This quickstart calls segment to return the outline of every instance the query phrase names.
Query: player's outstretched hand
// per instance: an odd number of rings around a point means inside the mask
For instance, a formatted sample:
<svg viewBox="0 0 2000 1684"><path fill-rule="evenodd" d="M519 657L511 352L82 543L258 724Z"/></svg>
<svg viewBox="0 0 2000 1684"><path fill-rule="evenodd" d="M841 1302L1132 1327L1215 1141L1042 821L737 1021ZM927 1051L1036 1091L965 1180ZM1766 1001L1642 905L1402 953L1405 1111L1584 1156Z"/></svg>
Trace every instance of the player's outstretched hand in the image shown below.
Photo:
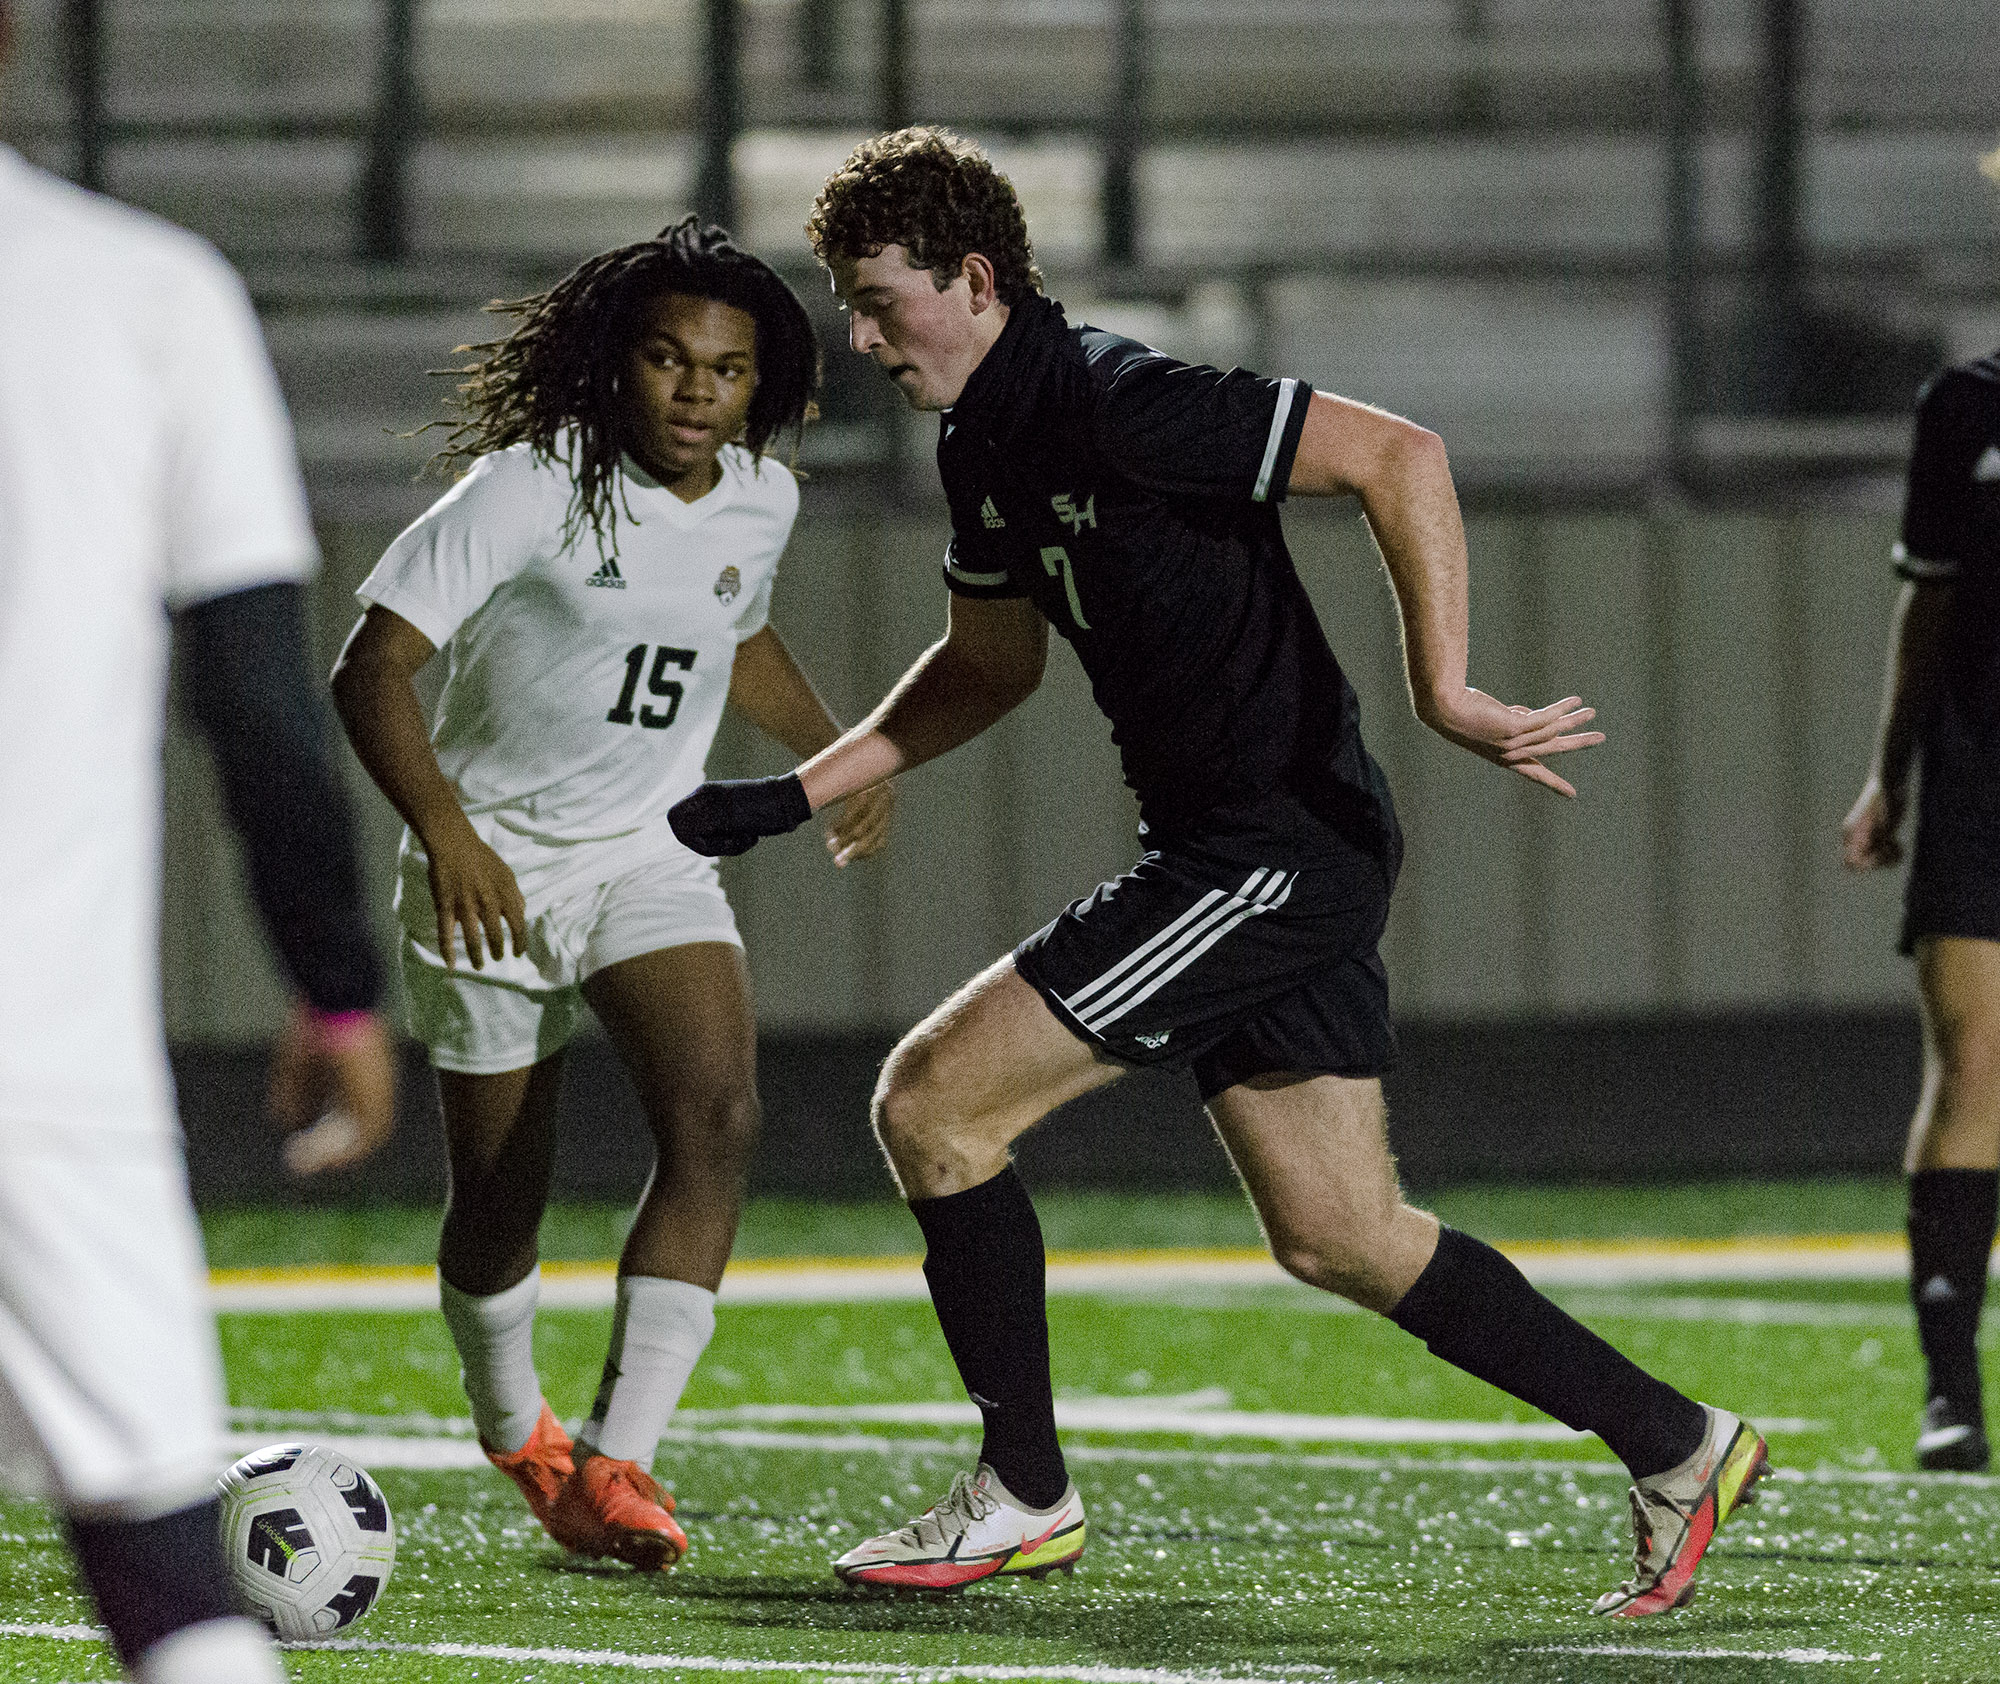
<svg viewBox="0 0 2000 1684"><path fill-rule="evenodd" d="M1536 710L1506 704L1469 686L1459 696L1436 708L1436 717L1427 717L1424 722L1456 744L1573 800L1577 792L1571 784L1542 763L1547 756L1595 746L1606 740L1603 732L1582 730L1595 716L1595 709L1584 706L1576 696Z"/></svg>
<svg viewBox="0 0 2000 1684"><path fill-rule="evenodd" d="M675 835L694 852L710 857L740 854L765 837L794 831L811 817L812 809L796 772L768 778L708 781L670 808L668 818Z"/></svg>
<svg viewBox="0 0 2000 1684"><path fill-rule="evenodd" d="M462 932L467 956L474 969L483 969L487 956L497 961L505 955L510 933L515 954L525 953L527 946L526 904L512 871L494 850L466 822L441 837L425 839L440 954L448 966L457 964L455 933Z"/></svg>
<svg viewBox="0 0 2000 1684"><path fill-rule="evenodd" d="M1903 858L1903 848L1898 835L1904 813L1903 793L1889 791L1878 778L1871 776L1842 824L1843 862L1849 871L1864 872L1896 864Z"/></svg>
<svg viewBox="0 0 2000 1684"><path fill-rule="evenodd" d="M297 1004L278 1038L268 1093L268 1107L286 1134L283 1159L292 1174L304 1176L357 1163L375 1152L393 1133L395 1113L395 1068L393 1048L383 1018L372 1010L326 1015Z"/></svg>
<svg viewBox="0 0 2000 1684"><path fill-rule="evenodd" d="M886 846L897 798L891 783L884 782L850 796L835 805L831 821L827 827L826 845L837 867L843 867L852 860L872 856Z"/></svg>

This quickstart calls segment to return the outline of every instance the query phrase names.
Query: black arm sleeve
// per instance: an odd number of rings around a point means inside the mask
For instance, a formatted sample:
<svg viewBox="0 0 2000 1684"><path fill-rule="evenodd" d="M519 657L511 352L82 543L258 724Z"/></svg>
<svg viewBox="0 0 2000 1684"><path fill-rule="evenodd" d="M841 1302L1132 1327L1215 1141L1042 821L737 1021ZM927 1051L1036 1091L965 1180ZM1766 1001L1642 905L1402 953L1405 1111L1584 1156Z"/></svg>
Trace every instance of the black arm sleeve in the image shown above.
<svg viewBox="0 0 2000 1684"><path fill-rule="evenodd" d="M313 1007L331 1012L375 1007L382 996L382 970L366 916L348 807L323 706L309 670L302 587L286 582L242 590L191 605L173 616L180 641L182 687L187 709L213 750L230 819L242 840L251 888L268 934L295 986Z"/></svg>

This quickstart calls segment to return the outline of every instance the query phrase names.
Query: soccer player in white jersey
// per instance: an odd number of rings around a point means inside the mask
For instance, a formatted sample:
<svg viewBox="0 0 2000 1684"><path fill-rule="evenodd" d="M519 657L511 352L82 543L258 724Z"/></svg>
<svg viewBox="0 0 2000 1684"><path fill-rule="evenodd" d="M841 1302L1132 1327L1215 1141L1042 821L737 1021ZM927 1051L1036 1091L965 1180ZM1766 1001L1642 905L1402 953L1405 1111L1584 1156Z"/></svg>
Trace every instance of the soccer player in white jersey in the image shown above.
<svg viewBox="0 0 2000 1684"><path fill-rule="evenodd" d="M388 1134L394 1109L390 1041L374 1009L380 982L326 719L306 657L302 585L317 560L286 417L244 288L214 251L188 233L58 181L0 147L0 774L0 889L8 906L7 959L0 976L0 1458L55 1502L121 1665L144 1684L272 1684L283 1671L264 1631L237 1613L223 1560L213 1483L221 1464L222 1375L161 1030L158 957L162 713L171 617L184 646L189 707L212 745L258 903L302 1002L282 1037L273 1101L294 1125L336 1107L347 1119L314 1136L322 1162L352 1161ZM0 57L9 19L0 0Z"/></svg>
<svg viewBox="0 0 2000 1684"><path fill-rule="evenodd" d="M752 1006L740 941L712 859L689 852L669 830L667 809L697 785L726 701L793 751L816 752L840 731L767 620L774 573L798 507L794 477L764 450L810 416L818 352L804 308L772 269L692 219L587 262L546 295L508 307L521 323L468 370L454 455L477 457L469 473L393 544L358 593L368 606L334 672L335 700L361 760L406 821L398 896L411 1023L437 1068L451 1177L440 1247L441 1297L482 1443L559 1544L647 1569L671 1567L688 1545L650 1468L663 1430L714 1328L714 1298L734 1236L745 1164L757 1127ZM545 1403L530 1348L538 1291L537 1232L547 1196L563 1050L586 1003L603 1022L640 1091L658 1161L620 1260L613 1335L592 1415L573 1445ZM829 829L837 864L883 844L891 801L852 801ZM449 672L433 730L426 730L411 679L440 647Z"/></svg>

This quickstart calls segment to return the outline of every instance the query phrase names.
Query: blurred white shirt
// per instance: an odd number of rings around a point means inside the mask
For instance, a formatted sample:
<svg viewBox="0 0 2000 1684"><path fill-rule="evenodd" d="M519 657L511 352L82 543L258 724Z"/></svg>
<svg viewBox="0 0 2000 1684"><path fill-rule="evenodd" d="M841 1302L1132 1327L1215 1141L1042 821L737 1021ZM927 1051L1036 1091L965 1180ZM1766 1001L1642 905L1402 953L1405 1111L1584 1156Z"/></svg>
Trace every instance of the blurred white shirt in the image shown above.
<svg viewBox="0 0 2000 1684"><path fill-rule="evenodd" d="M0 148L0 893L7 911L0 965L0 1128L67 1126L154 1134L176 1126L160 1018L158 949L163 711L169 644L166 610L261 584L308 579L318 562L286 413L248 297L232 269L197 236L71 186Z"/></svg>

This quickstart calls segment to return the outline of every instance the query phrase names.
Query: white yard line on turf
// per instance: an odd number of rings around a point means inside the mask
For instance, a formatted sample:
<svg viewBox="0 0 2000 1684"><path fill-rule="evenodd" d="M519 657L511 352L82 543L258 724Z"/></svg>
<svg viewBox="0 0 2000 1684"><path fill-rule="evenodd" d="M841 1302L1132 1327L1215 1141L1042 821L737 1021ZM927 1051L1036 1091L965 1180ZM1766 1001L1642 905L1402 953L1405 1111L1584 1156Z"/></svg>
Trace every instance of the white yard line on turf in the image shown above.
<svg viewBox="0 0 2000 1684"><path fill-rule="evenodd" d="M1609 1287L1694 1281L1900 1279L1907 1271L1907 1248L1891 1236L1834 1236L1733 1242L1663 1242L1633 1245L1522 1245L1502 1248L1541 1286ZM410 1310L436 1307L435 1271L419 1267L216 1271L210 1301L221 1311ZM1256 1252L1170 1251L1057 1255L1048 1266L1048 1291L1058 1295L1110 1294L1161 1297L1193 1289L1294 1286L1269 1257ZM749 1260L730 1265L718 1296L727 1304L920 1300L928 1295L919 1259ZM600 1308L611 1305L616 1288L612 1264L546 1264L539 1302L548 1307Z"/></svg>
<svg viewBox="0 0 2000 1684"><path fill-rule="evenodd" d="M340 1449L365 1467L463 1471L485 1466L485 1455L457 1421L437 1421L432 1432L351 1431L367 1417L289 1412L272 1416L238 1410L226 1443L236 1456L286 1438L306 1438ZM1617 1462L1540 1458L1516 1460L1379 1457L1291 1452L1071 1444L1064 1451L1077 1461L1364 1471L1437 1471L1482 1475L1555 1470L1624 1477ZM689 1446L812 1454L959 1457L971 1454L976 1442L971 1436L956 1438L788 1431L768 1427L695 1424L689 1411L666 1428L665 1441ZM1467 1423L1325 1417L1346 1430L1316 1433L1318 1442L1413 1443L1504 1442L1509 1431L1530 1442L1581 1443L1584 1434L1526 1432L1543 1424ZM1781 1468L1778 1476L1815 1482L2000 1484L1993 1476L1904 1474L1880 1470L1816 1470L1807 1474ZM1774 1419L1759 1424L1768 1432L1811 1432L1819 1423ZM908 1412L927 1421L952 1406L917 1405ZM964 1406L951 1420L977 1426L977 1411ZM377 1418L376 1425L408 1427L411 1417ZM894 1421L886 1410L866 1418ZM1144 1430L1181 1432L1181 1428L1150 1427ZM1247 1430L1230 1436L1261 1436Z"/></svg>
<svg viewBox="0 0 2000 1684"><path fill-rule="evenodd" d="M1774 1651L1713 1649L1684 1649L1661 1647L1633 1647L1605 1644L1601 1645L1548 1646L1519 1650L1515 1653L1602 1657L1627 1657L1644 1660L1763 1660L1805 1665L1880 1662L1884 1657L1879 1651L1865 1656L1814 1648L1797 1648Z"/></svg>
<svg viewBox="0 0 2000 1684"><path fill-rule="evenodd" d="M1562 1307L1583 1320L1643 1320L1761 1326L1908 1328L1912 1319L1907 1303L1832 1303L1807 1300L1616 1294L1590 1291L1561 1292Z"/></svg>
<svg viewBox="0 0 2000 1684"><path fill-rule="evenodd" d="M1068 1432L1155 1433L1208 1438L1228 1437L1304 1443L1574 1443L1588 1436L1554 1422L1469 1421L1421 1418L1275 1413L1231 1410L1231 1394L1220 1386L1178 1395L1059 1398L1053 1407L1058 1428ZM677 1430L695 1437L732 1427L789 1424L871 1424L977 1428L983 1424L979 1410L968 1401L841 1405L747 1404L726 1408L681 1410L672 1419ZM271 1412L245 1409L229 1411L230 1423L242 1433L292 1430L350 1432L385 1437L470 1438L473 1424L467 1417L370 1416L346 1412ZM1767 1432L1795 1434L1822 1431L1825 1423L1797 1418L1760 1418L1759 1425Z"/></svg>
<svg viewBox="0 0 2000 1684"><path fill-rule="evenodd" d="M916 1684L944 1684L948 1681L1049 1681L1053 1684L1295 1684L1302 1678L1332 1680L1334 1675L1316 1667L1286 1667L1283 1679L1246 1674L1103 1666L1021 1666L947 1663L940 1665L843 1661L779 1660L462 1644L429 1644L337 1640L283 1645L289 1650L369 1652L653 1672L776 1673L835 1678L888 1677Z"/></svg>
<svg viewBox="0 0 2000 1684"><path fill-rule="evenodd" d="M1228 1396L1197 1393L1183 1398L1057 1399L1054 1412L1058 1429L1074 1432L1154 1433L1205 1438L1247 1438L1281 1442L1450 1443L1574 1442L1582 1435L1556 1422L1507 1422L1263 1413L1227 1409ZM872 1424L972 1428L981 1424L979 1409L968 1402L865 1405L746 1405L724 1410L688 1410L677 1416L678 1423L691 1428L719 1428L737 1424Z"/></svg>
<svg viewBox="0 0 2000 1684"><path fill-rule="evenodd" d="M911 1682L1047 1680L1055 1684L1295 1684L1299 1678L1334 1679L1324 1668L1287 1666L1282 1680L1247 1674L1101 1666L1018 1666L945 1663L941 1665L825 1660L794 1660L637 1653L618 1651L448 1643L415 1643L348 1639L282 1644L292 1652L359 1652L630 1671L741 1674L772 1673L821 1677L890 1677ZM0 1635L104 1643L107 1634L93 1627L0 1623Z"/></svg>

